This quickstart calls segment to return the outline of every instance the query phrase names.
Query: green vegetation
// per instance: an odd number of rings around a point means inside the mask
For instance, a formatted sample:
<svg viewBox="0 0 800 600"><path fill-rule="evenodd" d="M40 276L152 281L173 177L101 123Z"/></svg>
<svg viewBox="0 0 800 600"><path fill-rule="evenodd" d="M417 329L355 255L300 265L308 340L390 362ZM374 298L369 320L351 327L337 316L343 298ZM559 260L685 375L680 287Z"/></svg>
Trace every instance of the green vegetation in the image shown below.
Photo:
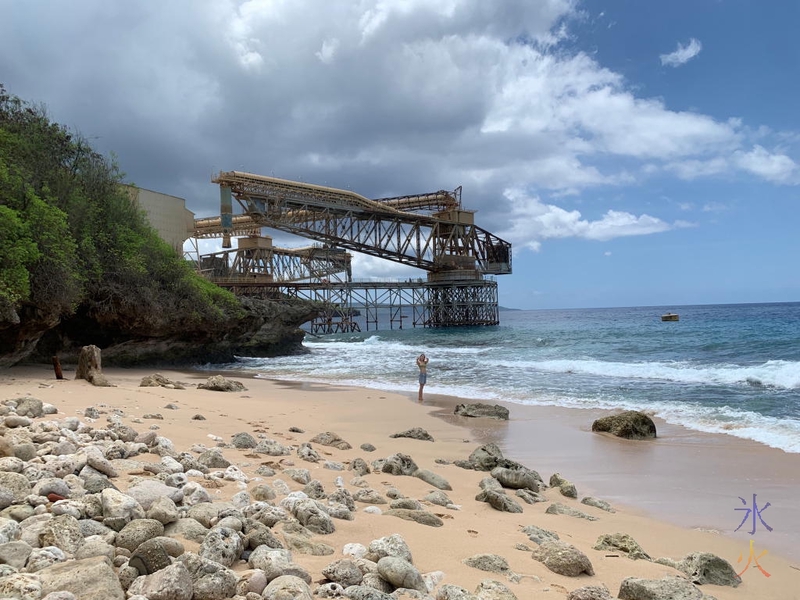
<svg viewBox="0 0 800 600"><path fill-rule="evenodd" d="M107 329L134 335L166 335L212 327L239 318L244 312L234 296L197 276L188 264L157 236L121 185L123 176L116 164L94 151L84 140L49 120L44 109L30 104L10 94L0 84L0 326L15 322L15 315L31 314L48 315L51 321L77 314Z"/></svg>

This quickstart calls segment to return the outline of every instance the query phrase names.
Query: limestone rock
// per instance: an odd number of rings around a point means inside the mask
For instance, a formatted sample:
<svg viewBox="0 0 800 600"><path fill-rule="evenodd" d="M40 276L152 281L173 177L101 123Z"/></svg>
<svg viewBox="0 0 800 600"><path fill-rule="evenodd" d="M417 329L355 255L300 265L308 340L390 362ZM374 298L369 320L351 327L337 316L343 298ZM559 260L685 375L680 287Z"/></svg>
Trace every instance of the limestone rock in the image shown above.
<svg viewBox="0 0 800 600"><path fill-rule="evenodd" d="M534 525L530 525L523 528L522 532L526 534L533 543L540 544L545 541L554 540L558 540L559 538L558 534L549 530Z"/></svg>
<svg viewBox="0 0 800 600"><path fill-rule="evenodd" d="M496 467L491 470L491 475L500 482L503 488L518 489L528 489L534 492L539 492L541 488L541 482L536 476L536 472L526 469L511 469L503 467Z"/></svg>
<svg viewBox="0 0 800 600"><path fill-rule="evenodd" d="M711 553L701 553L690 553L678 563L678 569L685 573L693 583L700 585L707 584L736 587L741 583L741 579L729 562Z"/></svg>
<svg viewBox="0 0 800 600"><path fill-rule="evenodd" d="M598 586L587 586L576 589L569 593L566 600L613 600L608 589L603 585Z"/></svg>
<svg viewBox="0 0 800 600"><path fill-rule="evenodd" d="M418 478L435 487L442 490L452 490L452 487L446 479L440 475L431 471L424 469L419 469L414 472L413 476Z"/></svg>
<svg viewBox="0 0 800 600"><path fill-rule="evenodd" d="M484 571L499 573L508 573L510 568L506 559L498 555L492 554L477 554L462 561L468 566Z"/></svg>
<svg viewBox="0 0 800 600"><path fill-rule="evenodd" d="M572 577L576 577L584 573L588 575L594 575L594 571L590 561L585 554L570 544L557 540L547 540L542 542L532 554L533 558L541 562L549 569L558 574Z"/></svg>
<svg viewBox="0 0 800 600"><path fill-rule="evenodd" d="M218 527L213 529L207 534L200 547L198 554L203 558L217 562L227 567L232 566L240 557L244 549L244 545L240 534L232 529L225 527Z"/></svg>
<svg viewBox="0 0 800 600"><path fill-rule="evenodd" d="M344 440L337 434L333 432L324 432L317 435L310 440L312 442L327 446L334 447L340 450L348 450L352 448L350 444Z"/></svg>
<svg viewBox="0 0 800 600"><path fill-rule="evenodd" d="M470 403L468 404L458 404L454 410L454 414L467 417L485 417L500 420L509 420L509 410L497 404L493 405L482 403Z"/></svg>
<svg viewBox="0 0 800 600"><path fill-rule="evenodd" d="M231 443L235 448L243 449L254 448L258 445L255 439L251 434L246 432L240 432L233 435L232 434Z"/></svg>
<svg viewBox="0 0 800 600"><path fill-rule="evenodd" d="M405 454L398 453L387 457L382 465L380 470L385 473L388 473L394 475L413 475L418 469L418 467L411 457Z"/></svg>
<svg viewBox="0 0 800 600"><path fill-rule="evenodd" d="M649 560L653 560L630 535L621 533L604 534L599 537L592 549L599 550L621 552L627 555L629 559L636 560L640 559Z"/></svg>
<svg viewBox="0 0 800 600"><path fill-rule="evenodd" d="M146 576L137 578L128 589L129 597L137 594L144 596L150 600L192 600L193 594L193 583L189 572L183 563L178 562Z"/></svg>
<svg viewBox="0 0 800 600"><path fill-rule="evenodd" d="M553 502L545 511L546 514L562 514L578 518L582 518L591 521L597 521L598 518L575 509L569 506L557 502Z"/></svg>
<svg viewBox="0 0 800 600"><path fill-rule="evenodd" d="M300 578L292 575L284 575L274 579L267 585L262 594L263 600L313 600L312 592L307 582Z"/></svg>
<svg viewBox="0 0 800 600"><path fill-rule="evenodd" d="M512 498L503 493L488 489L487 489L480 492L475 498L477 501L486 502L496 510L503 512L522 513L523 511L522 507Z"/></svg>
<svg viewBox="0 0 800 600"><path fill-rule="evenodd" d="M144 518L132 521L123 527L117 535L115 542L116 546L124 548L132 552L138 548L140 544L147 540L164 534L164 527L162 523L156 520Z"/></svg>
<svg viewBox="0 0 800 600"><path fill-rule="evenodd" d="M585 497L581 500L581 503L586 505L595 507L610 513L615 513L616 511L609 503L603 500L589 496Z"/></svg>
<svg viewBox="0 0 800 600"><path fill-rule="evenodd" d="M414 428L393 434L388 437L393 438L407 438L425 441L429 441L433 442L434 438L424 429L420 427L414 427Z"/></svg>
<svg viewBox="0 0 800 600"><path fill-rule="evenodd" d="M70 515L58 515L49 520L42 528L38 536L40 547L50 546L54 546L73 555L84 542L84 538L77 519Z"/></svg>
<svg viewBox="0 0 800 600"><path fill-rule="evenodd" d="M80 560L75 560L57 564L42 570L37 573L42 585L42 594L46 595L52 592L69 591L82 600L125 600L125 593L108 558L103 556L99 556Z"/></svg>
<svg viewBox="0 0 800 600"><path fill-rule="evenodd" d="M214 375L216 376L209 377L207 381L197 386L198 389L204 389L213 391L230 392L235 392L246 391L247 388L240 382L233 380L229 380L220 375Z"/></svg>
<svg viewBox="0 0 800 600"><path fill-rule="evenodd" d="M425 525L435 527L439 527L443 526L443 522L440 518L433 514L423 510L394 509L390 509L383 514L398 517L402 519L416 522Z"/></svg>
<svg viewBox="0 0 800 600"><path fill-rule="evenodd" d="M0 598L10 598L16 600L39 600L42 596L42 585L37 575L22 573L13 573L0 578Z"/></svg>
<svg viewBox="0 0 800 600"><path fill-rule="evenodd" d="M712 600L690 582L684 579L676 577L668 577L658 580L652 580L630 577L623 580L617 595L620 600Z"/></svg>
<svg viewBox="0 0 800 600"><path fill-rule="evenodd" d="M19 473L9 472L0 472L0 488L10 493L14 504L22 503L31 492L32 487L30 482L25 476Z"/></svg>
<svg viewBox="0 0 800 600"><path fill-rule="evenodd" d="M38 418L43 416L44 414L42 401L33 397L27 396L16 399L17 403L15 413L20 416L25 416L33 418Z"/></svg>
<svg viewBox="0 0 800 600"><path fill-rule="evenodd" d="M502 583L495 580L488 579L482 581L477 587L475 593L477 600L517 600L517 596L506 586Z"/></svg>
<svg viewBox="0 0 800 600"><path fill-rule="evenodd" d="M360 584L363 578L363 574L357 563L350 559L340 559L331 563L322 570L322 575L329 580L340 584L345 588Z"/></svg>
<svg viewBox="0 0 800 600"><path fill-rule="evenodd" d="M399 557L391 556L387 556L378 560L377 567L379 575L394 586L398 588L404 588L413 589L427 594L427 588L419 571L409 562Z"/></svg>
<svg viewBox="0 0 800 600"><path fill-rule="evenodd" d="M592 431L597 432L607 432L618 437L629 439L638 440L657 437L655 424L649 416L639 411L626 411L620 414L601 418L594 421L592 425Z"/></svg>
<svg viewBox="0 0 800 600"><path fill-rule="evenodd" d="M366 554L364 558L375 563L381 558L387 556L394 556L399 557L413 564L413 558L410 549L404 539L398 534L393 534L372 541L369 545Z"/></svg>

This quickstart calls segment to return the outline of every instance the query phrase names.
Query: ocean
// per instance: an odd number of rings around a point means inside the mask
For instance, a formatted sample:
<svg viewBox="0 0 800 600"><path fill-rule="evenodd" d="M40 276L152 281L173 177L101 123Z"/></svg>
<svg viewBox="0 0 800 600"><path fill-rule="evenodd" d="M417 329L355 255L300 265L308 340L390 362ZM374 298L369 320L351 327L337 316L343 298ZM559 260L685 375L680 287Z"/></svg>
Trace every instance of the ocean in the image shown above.
<svg viewBox="0 0 800 600"><path fill-rule="evenodd" d="M755 304L518 311L501 311L499 327L385 330L305 338L309 354L265 359L241 357L237 363L213 368L247 370L269 379L322 382L416 394L418 371L414 360L422 352L429 356L427 393L448 395L478 401L599 409L637 409L694 430L747 438L790 453L800 453L800 303ZM660 315L669 311L679 313L679 322L661 322Z"/></svg>

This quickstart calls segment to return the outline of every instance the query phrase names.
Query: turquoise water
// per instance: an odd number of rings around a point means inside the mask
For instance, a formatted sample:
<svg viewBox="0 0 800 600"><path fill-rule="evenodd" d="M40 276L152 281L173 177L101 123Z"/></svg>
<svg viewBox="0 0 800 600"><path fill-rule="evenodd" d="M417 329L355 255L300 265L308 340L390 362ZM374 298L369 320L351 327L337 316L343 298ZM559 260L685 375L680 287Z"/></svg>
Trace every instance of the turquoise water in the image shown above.
<svg viewBox="0 0 800 600"><path fill-rule="evenodd" d="M315 381L407 392L417 391L415 357L422 351L430 357L427 392L469 399L578 408L641 409L672 422L697 430L748 438L788 452L800 453L800 303L772 304L720 305L564 310L502 311L501 325L489 328L413 329L306 337L307 355L266 359L241 358L239 363L222 367L251 370L271 379ZM661 322L660 315L668 311L680 313L680 322Z"/></svg>

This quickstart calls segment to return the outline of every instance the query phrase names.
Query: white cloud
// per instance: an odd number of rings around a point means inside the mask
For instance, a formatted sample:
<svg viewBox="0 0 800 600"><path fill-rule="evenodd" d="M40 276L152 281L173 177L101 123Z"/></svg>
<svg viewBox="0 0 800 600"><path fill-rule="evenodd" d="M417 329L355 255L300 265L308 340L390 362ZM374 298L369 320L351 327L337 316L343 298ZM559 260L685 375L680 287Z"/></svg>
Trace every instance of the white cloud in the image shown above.
<svg viewBox="0 0 800 600"><path fill-rule="evenodd" d="M755 145L750 152L738 151L734 153L734 160L739 168L759 176L773 183L781 184L798 183L798 164L791 158L784 154L771 153L759 145Z"/></svg>
<svg viewBox="0 0 800 600"><path fill-rule="evenodd" d="M511 204L510 216L511 226L503 235L513 243L538 251L543 240L572 237L598 241L606 241L619 237L646 235L663 232L673 228L673 226L655 217L645 214L637 216L628 212L609 210L599 219L593 220L584 219L578 210L568 211L551 204L544 204L537 196L530 196L519 190L509 189L504 194Z"/></svg>
<svg viewBox="0 0 800 600"><path fill-rule="evenodd" d="M612 255L612 252L610 251L606 251L605 253L604 251L604 256L606 256L607 257Z"/></svg>
<svg viewBox="0 0 800 600"><path fill-rule="evenodd" d="M689 42L685 45L678 43L676 50L670 53L660 55L661 65L676 67L686 64L690 60L699 54L702 49L702 45L698 39L691 38Z"/></svg>

